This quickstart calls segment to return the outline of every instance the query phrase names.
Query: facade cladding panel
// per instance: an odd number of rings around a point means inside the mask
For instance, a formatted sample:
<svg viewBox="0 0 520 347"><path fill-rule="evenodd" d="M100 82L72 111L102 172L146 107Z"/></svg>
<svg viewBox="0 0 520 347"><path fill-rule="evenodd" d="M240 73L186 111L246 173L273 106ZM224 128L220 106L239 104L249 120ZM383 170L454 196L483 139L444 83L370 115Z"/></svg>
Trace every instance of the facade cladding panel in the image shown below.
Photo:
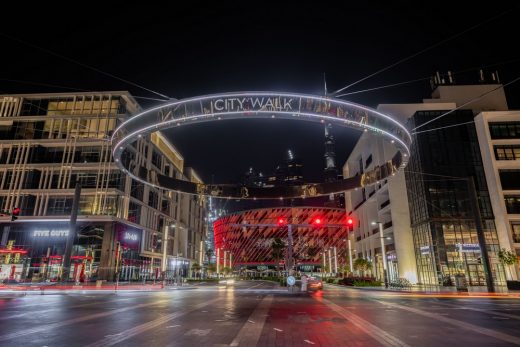
<svg viewBox="0 0 520 347"><path fill-rule="evenodd" d="M323 252L336 249L337 258L339 263L338 267L345 265L348 258L346 239L348 232L346 221L347 217L344 209L307 207L281 207L250 210L228 215L218 219L214 223L214 235L217 260L220 266L226 265L236 270L255 269L259 266L275 267L277 261L283 260L285 255L277 259L273 255L273 241L280 239L286 246L288 242L288 224L291 224L293 241L293 253L298 270L306 271L316 271L321 267ZM283 219L287 224L279 223L279 219ZM315 224L317 219L321 219L319 225Z"/></svg>
<svg viewBox="0 0 520 347"><path fill-rule="evenodd" d="M486 285L480 250L476 246L474 250L461 248L461 244L479 245L478 238L469 198L467 181L458 178L472 177L475 183L485 236L490 257L493 278L496 284L504 284L504 272L497 258L499 245L482 161L474 123L414 135L411 158L406 173L412 230L418 270L418 281L426 285L453 285L457 273L465 273L470 285ZM420 129L421 131L471 121L474 116L472 110L460 110ZM444 111L419 111L410 120L412 128L420 125L429 120L441 115Z"/></svg>
<svg viewBox="0 0 520 347"><path fill-rule="evenodd" d="M110 137L114 128L141 108L128 92L98 92L100 93L5 95L0 97L0 209L8 212L17 207L21 209L20 218L12 223L6 214L0 220L0 281L55 281L61 279L63 256L69 225L75 185L79 182L82 187L79 205L77 229L72 254L71 281L115 280L116 266L121 280L140 281L161 277L164 230L171 225L179 226L179 237L168 236L166 276L188 275L188 263L201 261L199 247L206 236L202 221L205 214L205 205L191 200L198 198L157 190L136 182L119 171L112 159ZM153 166L158 172L185 178L182 166L173 164L180 159L160 151L158 139L167 140L155 134L135 142L130 152L133 160ZM194 207L191 211L195 218L182 215L191 203Z"/></svg>

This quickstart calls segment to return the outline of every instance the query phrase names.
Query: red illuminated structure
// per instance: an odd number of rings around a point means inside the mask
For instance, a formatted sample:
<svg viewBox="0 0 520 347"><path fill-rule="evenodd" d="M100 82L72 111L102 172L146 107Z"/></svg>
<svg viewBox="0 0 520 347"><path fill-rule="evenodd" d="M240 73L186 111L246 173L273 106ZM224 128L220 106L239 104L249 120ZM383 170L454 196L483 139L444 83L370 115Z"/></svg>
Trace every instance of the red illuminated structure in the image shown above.
<svg viewBox="0 0 520 347"><path fill-rule="evenodd" d="M280 208L268 208L243 211L225 216L215 221L214 226L215 249L220 256L217 260L221 266L225 264L234 268L253 267L275 265L275 260L272 256L272 241L278 238L288 245L288 230L290 226L292 233L292 253L297 266L306 265L320 267L322 263L320 254L325 250L335 247L339 250L344 249L344 240L347 236L349 225L345 209L308 207L282 207ZM224 258L227 253L227 259Z"/></svg>

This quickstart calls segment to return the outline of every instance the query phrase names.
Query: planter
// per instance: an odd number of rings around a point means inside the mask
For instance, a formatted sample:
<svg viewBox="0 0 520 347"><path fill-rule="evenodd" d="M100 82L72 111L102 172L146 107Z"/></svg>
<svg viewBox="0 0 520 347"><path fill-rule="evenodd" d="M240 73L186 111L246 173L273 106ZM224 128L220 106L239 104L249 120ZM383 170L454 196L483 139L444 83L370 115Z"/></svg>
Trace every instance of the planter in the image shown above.
<svg viewBox="0 0 520 347"><path fill-rule="evenodd" d="M508 280L507 282L506 280L507 286L507 288L510 290L520 290L520 281L512 281Z"/></svg>

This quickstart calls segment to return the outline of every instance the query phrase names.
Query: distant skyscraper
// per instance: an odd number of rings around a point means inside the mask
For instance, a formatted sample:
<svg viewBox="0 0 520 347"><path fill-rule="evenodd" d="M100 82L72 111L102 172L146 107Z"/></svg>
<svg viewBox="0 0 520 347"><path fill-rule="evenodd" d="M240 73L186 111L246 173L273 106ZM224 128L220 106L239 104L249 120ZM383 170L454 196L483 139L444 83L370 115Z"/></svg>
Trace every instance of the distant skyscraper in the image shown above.
<svg viewBox="0 0 520 347"><path fill-rule="evenodd" d="M331 131L332 127L331 123L325 126L325 163L326 165L324 171L325 182L335 182L338 178L338 171L336 165L335 156L335 141Z"/></svg>

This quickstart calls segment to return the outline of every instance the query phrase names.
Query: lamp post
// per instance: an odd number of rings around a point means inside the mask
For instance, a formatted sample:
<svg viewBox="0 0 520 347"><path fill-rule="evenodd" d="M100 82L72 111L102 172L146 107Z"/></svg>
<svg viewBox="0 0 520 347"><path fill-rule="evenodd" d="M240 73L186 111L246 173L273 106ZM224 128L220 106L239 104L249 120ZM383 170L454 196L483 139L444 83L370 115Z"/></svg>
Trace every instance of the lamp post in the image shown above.
<svg viewBox="0 0 520 347"><path fill-rule="evenodd" d="M388 288L387 266L386 254L384 240L383 225L381 222L377 221L378 222L372 222L372 226L377 224L379 228L381 247L382 251L383 267L383 272L385 288Z"/></svg>

